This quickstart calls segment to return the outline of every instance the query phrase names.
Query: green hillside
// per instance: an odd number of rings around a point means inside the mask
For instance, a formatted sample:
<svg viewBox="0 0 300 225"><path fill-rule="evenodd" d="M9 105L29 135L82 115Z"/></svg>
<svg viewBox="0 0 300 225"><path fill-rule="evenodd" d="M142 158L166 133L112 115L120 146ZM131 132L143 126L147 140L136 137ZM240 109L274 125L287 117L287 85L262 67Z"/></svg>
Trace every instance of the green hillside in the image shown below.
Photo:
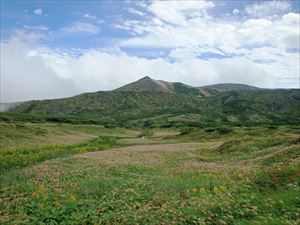
<svg viewBox="0 0 300 225"><path fill-rule="evenodd" d="M205 126L226 124L233 125L266 124L298 124L300 121L299 117L300 107L300 89L262 89L250 86L239 84L220 84L202 87L198 89L182 83L177 82L173 83L144 77L138 81L128 84L113 91L102 91L91 93L86 93L68 98L56 99L50 100L28 101L11 108L9 112L0 114L0 120L5 121L9 121L20 120L18 121L85 123L101 124L108 126L131 126L174 127L194 126L201 127Z"/></svg>
<svg viewBox="0 0 300 225"><path fill-rule="evenodd" d="M60 118L76 118L80 121L90 120L96 123L119 123L134 124L139 120L150 121L154 124L163 125L168 124L181 115L181 117L189 117L192 115L199 115L191 121L195 124L220 123L236 124L253 123L299 123L300 101L300 90L273 90L272 91L240 92L227 92L211 97L203 97L152 91L153 92L133 92L119 91L88 93L69 98L51 100L33 101L26 102L11 110L10 113L21 113L22 115L41 116L51 115ZM186 122L186 118L180 120L176 119L177 123L181 122ZM9 115L9 113L2 114L1 118Z"/></svg>
<svg viewBox="0 0 300 225"><path fill-rule="evenodd" d="M299 134L300 90L243 90L229 91L232 86L223 91L215 90L211 91L199 90L203 95L194 92L194 88L184 84L152 80L148 78L115 91L87 93L69 98L26 102L0 115L0 224L145 224L196 224L294 224L298 223L299 189Z"/></svg>

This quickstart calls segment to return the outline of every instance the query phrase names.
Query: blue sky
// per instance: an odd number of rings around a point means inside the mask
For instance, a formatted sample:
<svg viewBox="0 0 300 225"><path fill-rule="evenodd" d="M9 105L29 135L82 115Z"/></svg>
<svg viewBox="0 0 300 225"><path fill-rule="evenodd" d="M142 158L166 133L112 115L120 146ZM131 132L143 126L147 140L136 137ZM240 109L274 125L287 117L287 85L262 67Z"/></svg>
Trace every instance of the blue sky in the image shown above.
<svg viewBox="0 0 300 225"><path fill-rule="evenodd" d="M196 86L225 82L244 83L263 87L278 88L299 88L299 1L219 1L213 0L187 1L7 1L1 0L1 101L19 101L35 99L64 97L88 91L109 90L147 75L157 79L183 82ZM58 87L53 91L52 85ZM13 64L18 64L17 69Z"/></svg>
<svg viewBox="0 0 300 225"><path fill-rule="evenodd" d="M11 1L2 1L1 22L1 40L8 40L13 34L15 29L33 30L34 26L38 31L38 27L42 27L49 29L47 33L49 37L40 41L43 43L53 47L68 48L88 48L112 46L116 44L121 39L125 39L133 36L131 32L114 27L126 20L144 20L144 17L152 15L148 11L133 2L127 1L82 1L78 0L70 1ZM247 6L255 3L255 1L239 0L230 1L215 1L216 7L209 9L210 14L217 18L240 19L249 16L242 10ZM63 33L61 29L72 26L73 22L80 22L83 24L89 24L99 28L99 32L77 32L76 35L72 34ZM299 1L290 1L291 8L288 11L299 13ZM231 14L234 9L240 10L239 15L235 18L231 18L225 14ZM145 16L141 16L133 12L129 9L135 9L145 14ZM132 54L147 56L138 52L132 51ZM39 9L41 10L39 15Z"/></svg>

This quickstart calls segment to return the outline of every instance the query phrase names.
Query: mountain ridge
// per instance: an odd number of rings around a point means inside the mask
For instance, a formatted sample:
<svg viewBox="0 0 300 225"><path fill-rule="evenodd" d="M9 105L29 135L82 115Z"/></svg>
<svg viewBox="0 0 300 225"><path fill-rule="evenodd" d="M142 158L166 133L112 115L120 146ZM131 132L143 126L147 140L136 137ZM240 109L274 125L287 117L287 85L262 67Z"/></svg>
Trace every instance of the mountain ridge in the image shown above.
<svg viewBox="0 0 300 225"><path fill-rule="evenodd" d="M263 90L257 87L244 84L234 83L221 83L210 85L195 87L179 82L171 82L160 80L155 80L148 76L144 77L131 83L122 86L112 91L130 92L128 91L135 92L140 92L151 91L168 93L181 94L193 95L203 97L213 96L224 92L231 91L250 91Z"/></svg>
<svg viewBox="0 0 300 225"><path fill-rule="evenodd" d="M268 90L265 88L260 88L255 86L238 83L216 83L218 84L207 85L199 87L201 89L203 89L216 90L220 92L235 91L253 91L264 90Z"/></svg>
<svg viewBox="0 0 300 225"><path fill-rule="evenodd" d="M140 92L151 91L155 91L169 93L177 93L176 87L180 87L179 86L183 87L187 89L193 89L197 90L197 88L195 88L189 85L179 82L170 82L162 80L155 80L148 76L146 76L134 82L133 82L120 87L112 91L136 91Z"/></svg>
<svg viewBox="0 0 300 225"><path fill-rule="evenodd" d="M152 80L149 76L111 91L101 91L82 94L67 98L47 100L38 100L25 102L11 109L4 119L15 113L23 114L20 118L31 116L44 116L50 118L50 121L68 121L74 123L90 123L105 124L110 123L115 124L122 123L142 126L143 122L152 123L157 123L161 126L170 126L170 124L178 124L175 126L183 126L190 123L199 125L220 123L223 124L252 124L261 123L265 124L286 123L300 123L299 115L300 107L300 89L262 89L245 85L237 84L225 85L226 89L223 85L218 84L214 86L205 86L198 89L188 85L178 82L172 82ZM192 120L186 118L193 118Z"/></svg>

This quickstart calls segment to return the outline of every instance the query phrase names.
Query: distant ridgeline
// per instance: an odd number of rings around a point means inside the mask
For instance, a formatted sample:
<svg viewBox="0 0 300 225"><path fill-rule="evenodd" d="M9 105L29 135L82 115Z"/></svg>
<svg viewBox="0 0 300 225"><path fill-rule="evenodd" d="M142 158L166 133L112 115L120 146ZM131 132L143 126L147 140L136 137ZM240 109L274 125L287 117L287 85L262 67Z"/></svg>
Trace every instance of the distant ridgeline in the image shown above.
<svg viewBox="0 0 300 225"><path fill-rule="evenodd" d="M173 83L145 77L139 80L121 87L112 91L102 91L91 93L85 93L73 97L60 99L33 101L26 102L13 106L7 113L0 113L0 120L5 121L57 122L80 123L89 123L102 124L106 126L172 127L193 126L203 127L213 125L224 125L287 124L300 124L300 89L263 89L247 85L226 83L199 87L194 87L178 82Z"/></svg>

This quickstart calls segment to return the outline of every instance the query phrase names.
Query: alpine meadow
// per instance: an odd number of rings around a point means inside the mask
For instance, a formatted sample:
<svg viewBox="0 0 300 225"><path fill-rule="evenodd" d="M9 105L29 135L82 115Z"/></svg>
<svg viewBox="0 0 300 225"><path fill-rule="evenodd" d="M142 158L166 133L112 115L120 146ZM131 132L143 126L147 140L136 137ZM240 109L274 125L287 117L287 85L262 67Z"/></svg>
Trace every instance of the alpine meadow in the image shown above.
<svg viewBox="0 0 300 225"><path fill-rule="evenodd" d="M211 0L87 1L31 1L1 0L0 146L0 225L61 224L123 224L234 225L295 225L300 224L300 5L297 0L251 0L223 1Z"/></svg>

